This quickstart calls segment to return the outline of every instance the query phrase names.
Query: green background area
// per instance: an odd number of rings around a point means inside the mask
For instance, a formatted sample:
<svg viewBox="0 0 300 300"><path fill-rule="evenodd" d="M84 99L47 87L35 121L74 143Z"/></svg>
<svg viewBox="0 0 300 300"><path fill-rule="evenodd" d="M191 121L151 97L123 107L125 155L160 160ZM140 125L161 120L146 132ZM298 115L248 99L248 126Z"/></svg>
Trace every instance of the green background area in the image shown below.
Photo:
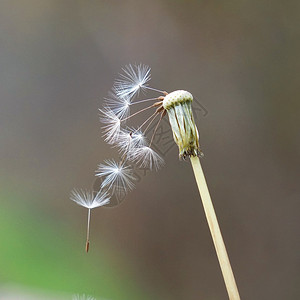
<svg viewBox="0 0 300 300"><path fill-rule="evenodd" d="M115 258L108 245L103 241L101 245L95 243L87 255L84 250L84 237L79 237L61 220L52 220L45 211L39 211L39 208L31 205L27 196L23 194L1 192L0 197L0 278L1 284L12 284L36 288L40 290L73 294L77 293L94 295L106 299L150 299L144 294L132 275L128 275L130 267L120 259Z"/></svg>

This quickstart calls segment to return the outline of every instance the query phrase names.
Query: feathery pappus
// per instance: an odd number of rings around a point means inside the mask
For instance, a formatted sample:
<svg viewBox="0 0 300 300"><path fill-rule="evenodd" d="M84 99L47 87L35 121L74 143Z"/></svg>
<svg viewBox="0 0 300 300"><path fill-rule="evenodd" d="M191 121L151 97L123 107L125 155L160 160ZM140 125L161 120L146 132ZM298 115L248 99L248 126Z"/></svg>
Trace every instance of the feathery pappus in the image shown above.
<svg viewBox="0 0 300 300"><path fill-rule="evenodd" d="M191 105L193 98L192 94L186 91L180 90L171 93L148 86L151 78L150 67L146 65L140 64L138 65L128 65L123 68L122 72L116 80L109 94L109 97L105 99L104 107L100 109L100 120L103 124L103 134L106 142L117 148L122 157L119 163L111 160L99 165L95 175L102 178L101 188L107 188L112 194L116 193L118 197L123 197L128 190L132 190L134 183L134 175L129 173L133 171L127 164L135 163L138 167L158 170L164 163L163 159L152 147L156 132L163 117L168 114L170 123L172 130L174 139L179 148L179 157L184 158L188 156L202 156L199 144L199 136L197 128L194 121ZM146 115L144 121L136 127L130 126L127 124L137 116L142 114ZM139 99L140 91L143 95L148 91L159 94L155 97ZM156 121L156 126L149 127Z"/></svg>
<svg viewBox="0 0 300 300"><path fill-rule="evenodd" d="M188 91L178 90L171 93L148 86L151 78L150 67L143 64L133 65L129 64L123 68L104 101L104 107L100 108L100 120L102 124L103 135L106 142L118 150L121 157L120 161L109 159L99 164L95 174L100 181L96 189L106 193L111 200L97 206L110 204L112 206L119 204L127 193L135 187L136 179L132 165L142 168L158 170L164 165L164 160L153 148L155 135L164 116L168 115L174 139L179 148L179 157L184 158L188 156L202 156L199 144L199 135L194 120L191 107L193 96ZM91 194L75 191L70 198L77 203L89 209L88 224L88 236L89 228L90 209L85 203L96 201L89 198ZM137 116L144 116L143 122L132 127L132 123ZM147 91L157 95L149 98L139 99L140 94L145 95ZM87 238L87 251L89 243Z"/></svg>
<svg viewBox="0 0 300 300"><path fill-rule="evenodd" d="M87 226L86 248L86 252L88 252L89 251L90 239L89 240L90 234L90 228L91 210L97 207L103 206L109 203L110 199L109 195L106 191L100 190L94 195L94 193L86 190L78 189L73 189L70 196L70 199L79 205L88 209Z"/></svg>

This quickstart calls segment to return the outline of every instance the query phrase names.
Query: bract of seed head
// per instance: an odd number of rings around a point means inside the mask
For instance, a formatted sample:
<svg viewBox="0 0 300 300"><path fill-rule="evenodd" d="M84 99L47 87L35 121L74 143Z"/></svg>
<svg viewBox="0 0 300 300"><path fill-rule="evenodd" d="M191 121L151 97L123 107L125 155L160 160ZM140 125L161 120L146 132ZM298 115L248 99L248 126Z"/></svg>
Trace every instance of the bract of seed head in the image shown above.
<svg viewBox="0 0 300 300"><path fill-rule="evenodd" d="M162 157L151 148L148 146L142 146L133 150L129 157L129 159L136 162L140 167L158 170L164 163L164 161Z"/></svg>
<svg viewBox="0 0 300 300"><path fill-rule="evenodd" d="M145 87L147 82L151 79L150 68L149 66L141 64L137 65L133 65L129 64L122 69L123 73L121 73L119 77L115 82L114 87L117 92L117 95L122 98L125 97L129 97L130 99L136 95L139 91Z"/></svg>
<svg viewBox="0 0 300 300"><path fill-rule="evenodd" d="M79 205L89 209L91 209L108 204L110 199L108 193L102 190L101 190L94 196L93 192L81 189L73 189L70 196L70 199Z"/></svg>
<svg viewBox="0 0 300 300"><path fill-rule="evenodd" d="M178 90L173 92L166 95L163 101L163 106L166 110L168 114L170 124L172 129L174 141L175 141L179 148L179 157L184 158L187 156L203 156L199 146L199 136L197 128L194 119L191 105L193 98L192 94L186 91L182 90Z"/></svg>

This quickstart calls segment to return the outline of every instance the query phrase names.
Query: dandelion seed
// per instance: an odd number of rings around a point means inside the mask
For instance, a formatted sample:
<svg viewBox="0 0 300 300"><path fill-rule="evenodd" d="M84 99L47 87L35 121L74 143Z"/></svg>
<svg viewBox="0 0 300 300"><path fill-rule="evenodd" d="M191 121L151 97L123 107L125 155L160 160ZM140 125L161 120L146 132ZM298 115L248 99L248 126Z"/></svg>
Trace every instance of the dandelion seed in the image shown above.
<svg viewBox="0 0 300 300"><path fill-rule="evenodd" d="M105 141L110 144L114 144L118 138L120 131L121 121L119 117L109 108L102 109L104 110L99 109L100 113L101 113L100 120L105 125L102 127L104 132Z"/></svg>
<svg viewBox="0 0 300 300"><path fill-rule="evenodd" d="M146 168L158 170L164 163L164 161L162 157L152 149L150 147L146 146L141 146L143 147L136 148L133 153L129 154L130 159L137 162L142 168Z"/></svg>
<svg viewBox="0 0 300 300"><path fill-rule="evenodd" d="M118 162L113 161L115 160L106 160L104 164L99 164L98 168L96 171L96 176L103 177L102 187L112 191L112 193L117 195L121 197L129 191L127 190L132 190L134 187L134 182L136 179L133 174L133 171L131 167L126 165L124 161Z"/></svg>
<svg viewBox="0 0 300 300"><path fill-rule="evenodd" d="M122 69L124 73L120 74L120 78L115 81L114 88L116 89L118 97L129 97L131 98L139 92L139 90L146 88L146 83L151 79L150 70L151 70L149 66L140 64L141 65L133 65L129 64L131 65L126 66Z"/></svg>
<svg viewBox="0 0 300 300"><path fill-rule="evenodd" d="M162 118L166 113L163 104L164 96L135 101L127 100L132 98L142 89L149 89L165 95L168 93L147 86L147 83L150 79L150 68L145 65L128 65L123 70L123 74L120 74L120 78L116 80L113 89L115 94L115 98L120 98L109 103L110 102L106 102L107 106L104 110L102 121L105 125L103 128L105 138L108 143L113 144L119 148L120 153L129 160L137 162L141 167L153 169L157 170L163 163L163 159L150 147L152 143L155 133ZM121 181L116 184L110 184L114 181L117 182L116 171L116 166L109 166L109 171L101 166L101 171L95 176L104 176L105 172L109 173L103 182L102 186L110 189L114 192L118 190L127 190L123 181ZM137 129L131 132L131 128L121 128L125 121L134 117L151 109L156 109ZM131 115L127 115L123 112L127 110L130 105L137 104L141 104L150 101L156 101L155 103L136 112ZM155 127L151 140L150 145L146 145L145 135L149 129L151 124L160 116L159 120ZM121 104L116 105L116 100L119 104L121 97L127 97L126 104Z"/></svg>
<svg viewBox="0 0 300 300"><path fill-rule="evenodd" d="M80 189L80 190L75 189L71 192L70 199L79 205L84 207L88 209L87 230L86 248L86 252L90 251L89 250L89 244L90 228L91 210L94 208L102 206L108 204L110 200L108 193L102 190L100 190L94 197L93 193L85 190Z"/></svg>
<svg viewBox="0 0 300 300"><path fill-rule="evenodd" d="M146 139L142 131L133 128L129 128L120 131L116 144L116 145L119 149L119 151L122 155L126 155L126 154L134 149L142 146L146 144Z"/></svg>
<svg viewBox="0 0 300 300"><path fill-rule="evenodd" d="M121 97L117 95L119 90L113 89L113 91L110 91L109 94L108 98L105 98L105 102L106 104L115 115L120 119L128 116L130 109L131 101L130 103L130 98L127 96L125 96Z"/></svg>
<svg viewBox="0 0 300 300"><path fill-rule="evenodd" d="M131 143L133 148L137 148L145 145L146 141L146 139L143 133L141 132L143 131L137 130L133 130L131 136L132 138Z"/></svg>

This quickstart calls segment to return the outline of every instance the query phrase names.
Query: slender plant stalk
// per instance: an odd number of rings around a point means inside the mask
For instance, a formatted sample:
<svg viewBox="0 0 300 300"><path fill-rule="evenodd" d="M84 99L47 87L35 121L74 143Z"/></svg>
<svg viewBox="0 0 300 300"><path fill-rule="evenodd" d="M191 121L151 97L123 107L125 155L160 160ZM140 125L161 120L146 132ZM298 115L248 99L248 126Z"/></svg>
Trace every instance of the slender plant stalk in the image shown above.
<svg viewBox="0 0 300 300"><path fill-rule="evenodd" d="M214 209L208 188L206 182L204 174L198 157L192 156L190 158L196 180L202 201L207 220L210 230L216 251L221 269L227 290L228 294L230 300L240 300L239 294L232 269L230 263L220 229Z"/></svg>

